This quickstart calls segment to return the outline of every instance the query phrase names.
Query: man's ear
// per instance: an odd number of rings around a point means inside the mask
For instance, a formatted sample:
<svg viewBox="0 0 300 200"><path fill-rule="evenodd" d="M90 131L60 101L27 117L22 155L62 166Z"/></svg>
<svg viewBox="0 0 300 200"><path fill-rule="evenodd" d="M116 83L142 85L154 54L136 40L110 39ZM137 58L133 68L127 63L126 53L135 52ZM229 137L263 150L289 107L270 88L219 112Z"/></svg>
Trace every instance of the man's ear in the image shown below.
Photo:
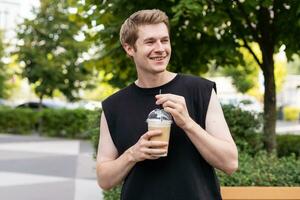
<svg viewBox="0 0 300 200"><path fill-rule="evenodd" d="M132 46L127 43L126 42L123 46L123 47L127 54L131 57L134 55L134 48Z"/></svg>

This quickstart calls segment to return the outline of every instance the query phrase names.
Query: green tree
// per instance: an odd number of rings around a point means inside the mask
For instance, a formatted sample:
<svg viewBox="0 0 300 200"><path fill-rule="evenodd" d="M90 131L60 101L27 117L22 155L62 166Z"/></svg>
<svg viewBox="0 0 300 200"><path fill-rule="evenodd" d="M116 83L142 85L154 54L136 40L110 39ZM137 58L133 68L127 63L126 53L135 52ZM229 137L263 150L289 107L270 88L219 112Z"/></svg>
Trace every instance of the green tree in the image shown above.
<svg viewBox="0 0 300 200"><path fill-rule="evenodd" d="M227 76L231 76L233 80L233 83L239 92L249 94L261 100L262 100L263 94L260 88L260 81L259 77L260 69L255 60L251 54L247 49L242 47L240 50L243 56L245 62L245 66L240 65L234 66L227 66L218 70L223 74ZM278 92L282 89L283 82L287 72L287 63L285 54L283 50L280 50L280 52L274 55L274 71L276 79L275 80L276 88L276 92ZM254 43L249 45L252 49L255 54L261 59L261 52L259 48L258 44Z"/></svg>
<svg viewBox="0 0 300 200"><path fill-rule="evenodd" d="M255 61L249 52L244 48L240 48L240 50L243 56L243 58L245 62L245 66L238 64L240 65L234 66L227 66L221 69L226 76L230 76L232 77L234 86L236 87L239 92L244 93L245 93L254 88L258 88L259 86L259 69L256 64ZM256 45L251 45L252 49L257 49L258 51L258 46ZM256 51L254 50L254 52L258 52Z"/></svg>
<svg viewBox="0 0 300 200"><path fill-rule="evenodd" d="M6 84L5 83L7 78L6 77L6 73L5 66L2 60L4 56L5 52L4 52L3 35L1 29L0 31L0 98L2 98L6 96L5 93L6 88Z"/></svg>
<svg viewBox="0 0 300 200"><path fill-rule="evenodd" d="M35 15L34 19L26 19L18 28L18 39L20 40L17 53L19 61L25 66L22 75L28 79L30 83L34 85L35 91L41 100L46 96L52 97L55 90L62 92L68 99L73 100L78 96L78 90L90 87L89 79L92 72L92 68L87 68L84 64L84 55L87 51L90 43L85 40L84 29L84 22L74 11L70 9L70 1L62 0L44 0L40 2L40 7L34 10Z"/></svg>
<svg viewBox="0 0 300 200"><path fill-rule="evenodd" d="M177 24L183 24L179 21L190 21L192 25L200 21L207 21L204 26L197 26L196 29L200 32L215 35L216 40L221 41L222 45L229 42L233 43L235 47L232 53L237 56L241 54L237 51L238 47L244 47L249 51L263 72L265 89L264 98L264 140L266 148L270 153L276 146L275 134L276 114L276 92L274 70L274 53L278 52L280 47L284 44L286 48L287 57L290 59L293 53L300 53L299 36L300 28L299 17L300 2L291 0L287 1L279 0L264 0L258 1L254 0L244 1L240 0L226 1L221 0L209 1L192 1L187 4L188 1L181 0L178 5L173 8L177 11ZM253 50L250 45L252 42L256 42L259 46L261 53L261 59ZM206 31L202 28L208 26ZM195 8L201 9L196 12ZM228 50L221 48L224 52Z"/></svg>
<svg viewBox="0 0 300 200"><path fill-rule="evenodd" d="M266 148L270 153L276 146L275 135L276 113L276 92L275 87L274 64L273 56L283 44L286 46L286 52L289 60L293 53L299 53L300 45L299 40L300 34L300 25L299 20L300 16L300 1L290 0L233 0L229 1L225 0L179 0L157 1L127 1L115 0L98 2L91 0L87 0L84 8L89 11L94 6L96 12L92 12L87 19L93 19L98 25L102 25L103 29L97 33L98 42L102 47L100 54L100 60L96 65L100 68L105 70L113 74L112 83L119 86L123 80L126 84L135 78L134 68L123 52L118 40L118 34L120 26L124 19L128 17L131 13L140 9L153 8L158 8L163 10L167 13L171 20L171 32L173 51L170 65L170 69L177 72L183 72L197 74L207 71L208 67L212 63L217 66L235 66L240 65L246 67L245 62L239 48L243 47L248 50L263 73L265 90L264 97L264 139ZM262 55L261 60L249 45L254 42L258 44Z"/></svg>

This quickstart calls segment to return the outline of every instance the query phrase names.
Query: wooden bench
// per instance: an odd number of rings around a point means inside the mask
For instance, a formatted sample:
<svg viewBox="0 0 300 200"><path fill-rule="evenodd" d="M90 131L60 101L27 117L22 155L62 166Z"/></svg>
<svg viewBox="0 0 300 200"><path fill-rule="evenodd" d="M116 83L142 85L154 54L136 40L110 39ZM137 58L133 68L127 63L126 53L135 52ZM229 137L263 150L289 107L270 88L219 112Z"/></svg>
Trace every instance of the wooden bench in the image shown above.
<svg viewBox="0 0 300 200"><path fill-rule="evenodd" d="M300 187L255 187L250 186L248 187L221 187L221 191L223 199L224 200L300 200Z"/></svg>

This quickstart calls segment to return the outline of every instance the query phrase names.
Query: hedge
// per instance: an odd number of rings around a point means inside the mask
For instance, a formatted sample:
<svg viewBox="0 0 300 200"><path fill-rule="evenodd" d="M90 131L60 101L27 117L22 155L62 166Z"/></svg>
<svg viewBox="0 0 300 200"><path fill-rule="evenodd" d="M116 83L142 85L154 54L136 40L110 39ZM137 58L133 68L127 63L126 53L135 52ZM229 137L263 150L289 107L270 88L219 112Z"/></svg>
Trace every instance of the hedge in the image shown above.
<svg viewBox="0 0 300 200"><path fill-rule="evenodd" d="M99 118L99 112L81 109L72 110L58 109L56 110L44 109L41 114L42 123L41 134L44 135L58 137L62 137L82 139L86 139L91 137L91 131L93 131L95 125L93 124L95 119Z"/></svg>
<svg viewBox="0 0 300 200"><path fill-rule="evenodd" d="M81 109L68 110L66 109L43 109L39 111L26 108L0 108L0 132L4 133L23 134L29 134L34 133L39 131L39 135L44 135L57 137L61 137L81 139L88 139L92 137L92 135L99 134L98 130L99 125L100 111L93 111Z"/></svg>
<svg viewBox="0 0 300 200"><path fill-rule="evenodd" d="M231 105L223 105L222 108L223 108L224 116L228 125L235 142L237 144L239 151L247 152L253 155L258 151L263 149L263 142L262 137L264 136L260 132L262 125L262 114L253 113L248 111L241 110L239 107L235 107Z"/></svg>
<svg viewBox="0 0 300 200"><path fill-rule="evenodd" d="M277 152L278 156L282 157L284 156L288 156L292 154L294 154L298 157L300 157L300 135L287 134L285 135L277 135L276 139L277 143Z"/></svg>
<svg viewBox="0 0 300 200"><path fill-rule="evenodd" d="M28 134L32 133L35 129L35 125L37 124L39 116L36 112L30 109L14 109L6 107L0 107L0 132L6 133L21 134Z"/></svg>
<svg viewBox="0 0 300 200"><path fill-rule="evenodd" d="M259 151L253 156L246 153L240 152L239 155L239 168L233 175L229 176L222 172L218 171L218 175L221 185L226 186L300 186L300 159L293 154L289 156L278 158L275 153L269 154L265 151Z"/></svg>

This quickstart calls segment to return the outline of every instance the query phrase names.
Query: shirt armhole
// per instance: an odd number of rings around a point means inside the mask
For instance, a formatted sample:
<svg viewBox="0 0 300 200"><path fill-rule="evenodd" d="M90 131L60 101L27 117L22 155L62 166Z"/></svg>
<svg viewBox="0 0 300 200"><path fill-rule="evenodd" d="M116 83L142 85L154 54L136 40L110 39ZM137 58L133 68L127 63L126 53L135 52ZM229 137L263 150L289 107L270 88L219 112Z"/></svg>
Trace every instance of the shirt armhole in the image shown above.
<svg viewBox="0 0 300 200"><path fill-rule="evenodd" d="M204 89L205 93L203 94L204 104L203 110L204 114L203 112L204 120L204 127L202 128L206 129L205 124L208 108L210 101L213 89L217 95L217 91L216 84L217 83L210 81L206 84L205 91Z"/></svg>
<svg viewBox="0 0 300 200"><path fill-rule="evenodd" d="M111 120L112 116L110 116L110 112L106 109L105 102L102 102L105 104L102 104L102 112L104 112L106 120L108 127L109 133L114 144L119 154L119 150L117 145L117 141L115 139L112 128L113 125ZM101 135L101 132L100 133Z"/></svg>

